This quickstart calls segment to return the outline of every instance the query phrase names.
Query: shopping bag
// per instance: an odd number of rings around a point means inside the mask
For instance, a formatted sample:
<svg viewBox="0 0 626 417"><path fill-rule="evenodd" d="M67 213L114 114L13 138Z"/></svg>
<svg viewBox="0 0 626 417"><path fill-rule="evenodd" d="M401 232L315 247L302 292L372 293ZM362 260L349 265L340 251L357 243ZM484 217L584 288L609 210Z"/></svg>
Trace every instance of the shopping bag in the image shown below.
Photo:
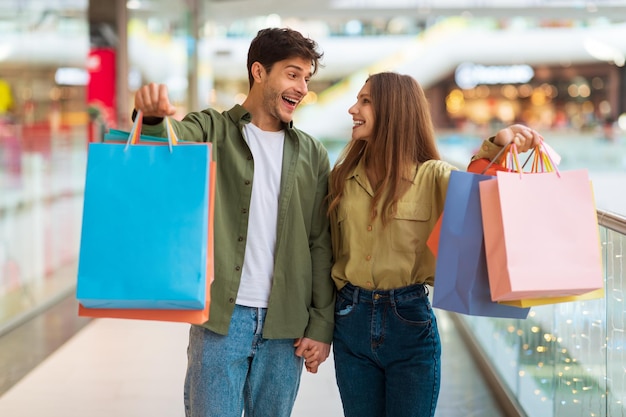
<svg viewBox="0 0 626 417"><path fill-rule="evenodd" d="M443 213L439 217L428 237L426 244L429 249L436 259L438 255L438 249L440 240L441 228L443 217Z"/></svg>
<svg viewBox="0 0 626 417"><path fill-rule="evenodd" d="M490 176L458 171L452 171L450 177L443 213L429 238L429 245L437 257L433 296L433 307L468 315L525 319L529 312L529 308L520 308L499 304L491 299L484 248L479 191L479 182L493 178Z"/></svg>
<svg viewBox="0 0 626 417"><path fill-rule="evenodd" d="M579 295L556 297L547 297L526 299L503 301L498 301L499 304L524 308L529 307L570 302L587 301L604 298L605 294L604 287L590 292Z"/></svg>
<svg viewBox="0 0 626 417"><path fill-rule="evenodd" d="M89 144L77 286L77 298L82 306L88 308L204 310L207 304L207 288L210 284L211 274L209 254L209 195L211 180L211 147L204 144L173 146L171 140L166 142L170 146L135 144L130 139L128 144L108 143Z"/></svg>
<svg viewBox="0 0 626 417"><path fill-rule="evenodd" d="M594 199L587 170L559 171L555 169L551 172L497 172L496 178L484 181L479 184L488 273L492 300L501 301L582 295L603 288L601 252L598 242L598 226ZM539 150L540 155L546 156Z"/></svg>
<svg viewBox="0 0 626 417"><path fill-rule="evenodd" d="M216 164L212 161L210 170L209 199L209 224L207 258L207 272L206 303L204 308L200 310L178 310L156 309L117 309L87 308L79 304L78 316L97 318L111 318L145 320L175 322L180 322L194 324L202 324L209 320L210 303L211 297L210 285L213 281L214 277L214 196Z"/></svg>
<svg viewBox="0 0 626 417"><path fill-rule="evenodd" d="M506 154L507 149L504 146L493 159L492 161L481 159L476 161L472 161L468 169L469 172L470 168L475 168L471 172L489 176L489 178L494 175L497 170L508 170L508 169L504 161L496 163L492 162L500 159L501 155ZM426 245L434 256L435 258L437 257L443 213L438 219L427 239Z"/></svg>

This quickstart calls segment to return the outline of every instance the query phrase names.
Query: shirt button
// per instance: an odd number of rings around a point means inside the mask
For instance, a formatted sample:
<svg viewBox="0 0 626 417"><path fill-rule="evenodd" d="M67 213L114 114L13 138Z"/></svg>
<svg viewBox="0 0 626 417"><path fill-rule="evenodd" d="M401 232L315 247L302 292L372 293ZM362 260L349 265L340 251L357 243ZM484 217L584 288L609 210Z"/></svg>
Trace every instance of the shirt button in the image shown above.
<svg viewBox="0 0 626 417"><path fill-rule="evenodd" d="M247 179L244 183L246 184L244 185L250 185L251 182L248 180Z"/></svg>
<svg viewBox="0 0 626 417"><path fill-rule="evenodd" d="M372 231L372 227L373 226L369 225L368 224L367 231Z"/></svg>
<svg viewBox="0 0 626 417"><path fill-rule="evenodd" d="M372 283L370 282L366 282L366 285L369 287L373 287Z"/></svg>
<svg viewBox="0 0 626 417"><path fill-rule="evenodd" d="M371 260L371 255L368 255L364 258L368 261Z"/></svg>
<svg viewBox="0 0 626 417"><path fill-rule="evenodd" d="M240 266L236 266L235 269L236 271L240 271L241 267Z"/></svg>
<svg viewBox="0 0 626 417"><path fill-rule="evenodd" d="M238 239L239 242L243 241L243 239L244 241L243 236L239 236Z"/></svg>
<svg viewBox="0 0 626 417"><path fill-rule="evenodd" d="M235 302L234 298L229 298L229 303L231 303L231 304Z"/></svg>
<svg viewBox="0 0 626 417"><path fill-rule="evenodd" d="M245 214L249 211L245 208L243 208L241 211L241 213Z"/></svg>
<svg viewBox="0 0 626 417"><path fill-rule="evenodd" d="M483 145L482 148L484 150L488 150L488 145Z"/></svg>

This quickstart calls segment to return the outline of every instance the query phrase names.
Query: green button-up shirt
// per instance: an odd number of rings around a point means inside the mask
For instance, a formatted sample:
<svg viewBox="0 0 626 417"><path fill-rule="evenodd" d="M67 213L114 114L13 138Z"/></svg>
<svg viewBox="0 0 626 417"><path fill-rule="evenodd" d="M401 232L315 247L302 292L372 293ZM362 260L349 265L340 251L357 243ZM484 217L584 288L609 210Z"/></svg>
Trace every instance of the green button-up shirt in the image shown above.
<svg viewBox="0 0 626 417"><path fill-rule="evenodd" d="M334 319L334 286L330 276L332 256L329 224L325 199L327 191L330 166L327 152L321 143L290 125L286 124L278 214L277 237L271 290L263 336L270 339L306 337L329 344L332 339ZM202 326L221 334L227 334L240 283L246 245L254 165L254 158L242 134L243 126L251 121L251 116L241 105L223 113L210 109L189 114L181 121L171 120L179 140L211 142L217 169L216 178L214 223L215 245L215 278L211 287L210 319ZM152 126L143 124L142 134L166 137L164 123Z"/></svg>

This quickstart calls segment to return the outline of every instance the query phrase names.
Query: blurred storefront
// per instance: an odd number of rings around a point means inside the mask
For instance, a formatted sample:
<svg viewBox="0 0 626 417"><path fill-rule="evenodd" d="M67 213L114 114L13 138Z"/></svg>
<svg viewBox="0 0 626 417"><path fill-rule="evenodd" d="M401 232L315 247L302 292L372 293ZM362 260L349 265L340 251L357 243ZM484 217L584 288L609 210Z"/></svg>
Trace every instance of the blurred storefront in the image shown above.
<svg viewBox="0 0 626 417"><path fill-rule="evenodd" d="M444 98L431 102L439 111L439 126L461 130L475 126L486 126L493 127L518 122L531 125L538 129L574 129L580 131L593 130L611 121L615 121L624 110L620 91L622 68L606 63L558 66L504 65L482 65L466 63L458 66L455 72L431 88L429 92L432 96Z"/></svg>

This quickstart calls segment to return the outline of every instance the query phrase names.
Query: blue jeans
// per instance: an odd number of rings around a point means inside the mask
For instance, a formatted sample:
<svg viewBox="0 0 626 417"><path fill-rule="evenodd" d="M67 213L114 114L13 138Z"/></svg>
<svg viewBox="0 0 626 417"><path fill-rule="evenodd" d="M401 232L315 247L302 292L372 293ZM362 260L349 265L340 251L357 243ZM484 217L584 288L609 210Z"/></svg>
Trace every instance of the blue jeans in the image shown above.
<svg viewBox="0 0 626 417"><path fill-rule="evenodd" d="M241 417L244 408L246 417L289 417L296 399L303 365L303 359L295 356L294 339L282 339L272 340L262 338L262 331L267 309L236 306L231 321L228 336L214 333L200 326L191 326L188 350L188 364L184 389L185 417Z"/></svg>
<svg viewBox="0 0 626 417"><path fill-rule="evenodd" d="M418 285L387 291L367 291L348 284L338 292L335 309L335 325L333 345L336 376L344 411L345 417L433 417L439 393L441 345L435 316L427 296L428 292L425 286Z"/></svg>

